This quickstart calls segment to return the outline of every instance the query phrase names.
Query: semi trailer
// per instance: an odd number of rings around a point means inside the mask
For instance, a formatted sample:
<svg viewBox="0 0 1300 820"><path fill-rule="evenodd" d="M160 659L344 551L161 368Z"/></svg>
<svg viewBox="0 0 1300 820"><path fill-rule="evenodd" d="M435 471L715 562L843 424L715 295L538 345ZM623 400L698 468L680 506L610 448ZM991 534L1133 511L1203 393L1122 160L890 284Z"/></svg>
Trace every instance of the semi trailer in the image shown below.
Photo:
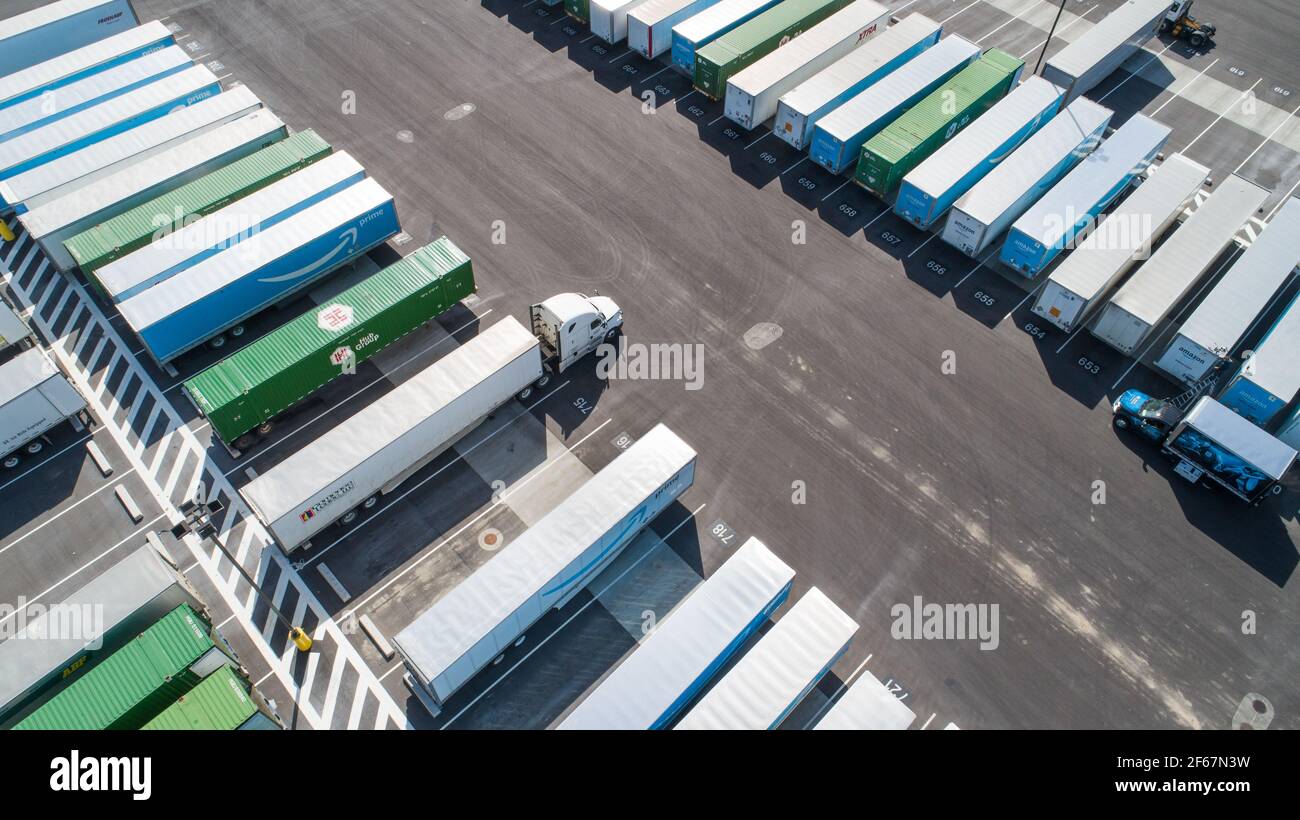
<svg viewBox="0 0 1300 820"><path fill-rule="evenodd" d="M1042 72L1044 78L1066 89L1067 101L1071 101L1089 91L1116 70L1159 31L1170 6L1169 0L1128 0L1045 62Z"/></svg>
<svg viewBox="0 0 1300 820"><path fill-rule="evenodd" d="M41 438L53 428L70 420L88 424L86 401L45 352L38 347L30 347L0 366L0 456L6 469L12 469L20 463L23 455L35 455L45 448Z"/></svg>
<svg viewBox="0 0 1300 820"><path fill-rule="evenodd" d="M527 630L549 611L563 607L618 556L664 510L693 485L697 452L665 426L660 423L434 604L395 637L393 643L407 668L406 683L431 713L437 715L453 695L524 636Z"/></svg>
<svg viewBox="0 0 1300 820"><path fill-rule="evenodd" d="M738 26L777 4L781 0L719 0L721 1L673 26L672 31L672 58L674 68L689 77L694 78L697 51Z"/></svg>
<svg viewBox="0 0 1300 820"><path fill-rule="evenodd" d="M1269 429L1285 408L1293 402L1300 390L1300 363L1295 352L1300 350L1300 296L1294 298L1268 330L1217 398L1223 404L1259 426Z"/></svg>
<svg viewBox="0 0 1300 820"><path fill-rule="evenodd" d="M544 386L550 377L617 334L623 314L609 297L562 294L533 307L533 331L508 317L470 340L244 486L240 493L285 552L306 548L314 536L335 522L348 526L361 515L513 397L529 398L534 385Z"/></svg>
<svg viewBox="0 0 1300 820"><path fill-rule="evenodd" d="M264 697L227 665L223 665L209 674L192 689L142 726L142 730L203 731L258 730L281 730L285 727Z"/></svg>
<svg viewBox="0 0 1300 820"><path fill-rule="evenodd" d="M672 31L674 26L696 15L719 2L719 0L647 0L649 1L629 11L627 19L627 38L629 48L648 59L654 59L672 50Z"/></svg>
<svg viewBox="0 0 1300 820"><path fill-rule="evenodd" d="M915 721L915 715L895 694L870 672L864 670L859 678L851 684L814 727L814 730L862 731L867 730L905 730Z"/></svg>
<svg viewBox="0 0 1300 820"><path fill-rule="evenodd" d="M9 75L48 60L66 52L97 42L136 26L139 20L130 0L59 0L0 21L0 76Z"/></svg>

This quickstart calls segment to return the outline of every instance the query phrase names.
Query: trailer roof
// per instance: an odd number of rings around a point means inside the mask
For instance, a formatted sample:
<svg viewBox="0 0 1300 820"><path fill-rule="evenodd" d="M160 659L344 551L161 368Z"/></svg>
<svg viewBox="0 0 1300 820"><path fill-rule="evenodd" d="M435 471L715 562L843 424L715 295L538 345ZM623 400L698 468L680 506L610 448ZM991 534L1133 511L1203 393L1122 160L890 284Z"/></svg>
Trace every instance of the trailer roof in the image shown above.
<svg viewBox="0 0 1300 820"><path fill-rule="evenodd" d="M661 619L653 631L559 724L559 729L657 729L665 716L689 697L690 691L747 628L790 586L796 573L757 539L752 537L665 618Z"/></svg>
<svg viewBox="0 0 1300 820"><path fill-rule="evenodd" d="M1168 312L1206 272L1208 267L1226 250L1237 232L1265 201L1268 191L1236 175L1229 175L1176 232L1173 238L1161 245L1112 298L1111 303L1150 325L1158 323Z"/></svg>
<svg viewBox="0 0 1300 820"><path fill-rule="evenodd" d="M60 374L59 370L41 348L34 346L21 352L16 356L0 366L0 408L51 378Z"/></svg>
<svg viewBox="0 0 1300 820"><path fill-rule="evenodd" d="M1297 296L1258 345L1249 368L1250 372L1243 372L1243 376L1269 393L1289 403L1300 390L1300 359L1296 356L1300 348L1300 296Z"/></svg>
<svg viewBox="0 0 1300 820"><path fill-rule="evenodd" d="M1275 294L1290 278L1300 262L1300 199L1291 196L1277 213L1179 329L1179 334L1208 351L1231 351ZM1300 348L1292 348L1293 361L1300 365Z"/></svg>
<svg viewBox="0 0 1300 820"><path fill-rule="evenodd" d="M250 253L243 244L226 249L119 304L119 312L137 332L271 263L295 249L392 200L393 196L371 177L305 209L259 234L255 253Z"/></svg>
<svg viewBox="0 0 1300 820"><path fill-rule="evenodd" d="M0 182L0 197L10 204L24 203L28 207L34 207L76 186L83 185L113 170L120 163L142 161L196 131L209 128L262 107L256 95L244 85L225 93L218 94L102 140L80 148Z"/></svg>
<svg viewBox="0 0 1300 820"><path fill-rule="evenodd" d="M141 728L147 730L230 730L238 728L259 711L246 689L246 685L229 666L223 665L203 679L191 690L161 712Z"/></svg>
<svg viewBox="0 0 1300 820"><path fill-rule="evenodd" d="M508 363L539 346L536 338L513 317L507 317L435 362L245 485L240 492L255 505L264 520L272 522L300 507L328 478L343 475L361 464L474 385L480 383Z"/></svg>
<svg viewBox="0 0 1300 820"><path fill-rule="evenodd" d="M735 22L756 11L772 5L775 0L720 0L722 1L678 24L673 27L673 34L694 42L717 33L720 29Z"/></svg>
<svg viewBox="0 0 1300 820"><path fill-rule="evenodd" d="M629 19L634 18L648 25L654 25L667 19L672 15L692 5L697 0L646 0L645 2L628 12Z"/></svg>
<svg viewBox="0 0 1300 820"><path fill-rule="evenodd" d="M1048 60L1050 64L1072 77L1078 77L1097 62L1098 57L1109 54L1132 37L1155 18L1162 18L1171 6L1171 0L1130 0L1106 16Z"/></svg>
<svg viewBox="0 0 1300 820"><path fill-rule="evenodd" d="M0 299L0 349L6 348L31 335L30 329L8 303Z"/></svg>
<svg viewBox="0 0 1300 820"><path fill-rule="evenodd" d="M1013 229L1040 242L1045 247L1053 247L1073 224L1067 225L1067 214L1073 214L1076 220L1089 212L1093 205L1113 195L1120 186L1127 185L1134 173L1142 173L1160 147L1164 145L1171 133L1171 128L1140 114L1134 114L1013 223Z"/></svg>
<svg viewBox="0 0 1300 820"><path fill-rule="evenodd" d="M0 46L7 39L22 35L63 19L100 6L113 4L118 0L59 0L39 6L29 11L0 20Z"/></svg>
<svg viewBox="0 0 1300 820"><path fill-rule="evenodd" d="M193 65L185 50L177 46L169 46L159 50L92 74L63 86L57 90L57 106L52 106L46 95L35 96L23 101L0 107L0 136L7 138L35 127L44 122L65 117L94 103L126 93L144 84Z"/></svg>
<svg viewBox="0 0 1300 820"><path fill-rule="evenodd" d="M126 55L131 55L154 44L174 40L174 34L161 22L151 21L13 73L0 77L0 106L8 105L14 100L38 93L49 87L56 86L81 75L99 70Z"/></svg>
<svg viewBox="0 0 1300 820"><path fill-rule="evenodd" d="M898 23L884 30L781 97L781 102L799 113L807 114L816 111L850 89L865 77L869 76L941 29L938 23L920 14L910 14ZM886 77L880 77L877 82L883 81Z"/></svg>
<svg viewBox="0 0 1300 820"><path fill-rule="evenodd" d="M216 76L206 66L194 66L150 83L126 94L98 103L62 119L49 123L0 143L0 171L7 171L34 161L92 135L103 133L144 113L218 83Z"/></svg>
<svg viewBox="0 0 1300 820"><path fill-rule="evenodd" d="M267 109L259 109L209 131L204 132L147 159L127 166L21 214L19 218L33 238L39 240L95 215L119 203L224 155L235 149L285 128L284 123Z"/></svg>
<svg viewBox="0 0 1300 820"><path fill-rule="evenodd" d="M272 225L277 216L303 207L303 203L312 203L342 182L365 174L364 168L346 151L334 154L203 217L190 221L188 225L101 268L95 275L105 291L117 301L131 296L147 287L159 277L196 257L209 255L213 248L227 248ZM249 116L270 115L265 110Z"/></svg>
<svg viewBox="0 0 1300 820"><path fill-rule="evenodd" d="M424 680L433 680L446 672L500 624L538 595L562 596L568 580L561 577L586 550L599 541L695 459L697 452L661 422L455 587L426 610L394 638L405 659L416 668Z"/></svg>
<svg viewBox="0 0 1300 820"><path fill-rule="evenodd" d="M948 35L933 46L909 60L889 75L819 119L816 127L840 141L846 141L860 132L866 124L879 121L905 101L916 96L937 80L956 69L979 58L981 52L978 46L958 35Z"/></svg>
<svg viewBox="0 0 1300 820"><path fill-rule="evenodd" d="M935 195L948 191L975 167L987 159L995 164L1001 161L998 157L990 159L991 154L1027 125L1031 125L1030 132L1036 132L1037 127L1030 124L1051 119L1053 113L1047 109L1064 95L1064 90L1037 76L1030 76L981 116L923 161L904 178L908 184L924 192ZM1023 141L1011 147L1003 158L1020 145Z"/></svg>
<svg viewBox="0 0 1300 820"><path fill-rule="evenodd" d="M765 730L776 726L841 655L859 626L817 588L813 586L724 676L674 728L681 729L716 730Z"/></svg>
<svg viewBox="0 0 1300 820"><path fill-rule="evenodd" d="M1072 152L1083 156L1081 146L1089 135L1104 127L1112 115L1111 111L1085 98L1078 98L1061 111L958 200L954 207L985 225L991 224Z"/></svg>
<svg viewBox="0 0 1300 820"><path fill-rule="evenodd" d="M1169 156L1107 217L1099 224L1104 225L1111 220L1129 232L1123 237L1113 237L1107 228L1101 227L1088 235L1051 274L1050 279L1069 291L1087 300L1092 299L1112 278L1117 270L1127 265L1142 248L1160 237L1150 235L1170 214L1180 211L1190 204L1209 176L1211 170L1175 152Z"/></svg>
<svg viewBox="0 0 1300 820"><path fill-rule="evenodd" d="M150 237L159 229L158 220L173 228L196 214L206 214L225 201L237 199L241 192L251 192L318 158L329 155L332 147L314 131L310 129L288 137L125 212L66 241L64 245L81 266L93 269L103 268L105 259ZM235 95L233 91L213 99Z"/></svg>
<svg viewBox="0 0 1300 820"><path fill-rule="evenodd" d="M814 730L903 730L908 728L915 719L915 714L872 674L865 670L816 725Z"/></svg>
<svg viewBox="0 0 1300 820"><path fill-rule="evenodd" d="M889 14L889 10L873 0L855 0L848 5L835 12L803 33L760 58L731 77L728 82L753 97L815 60L830 48L843 41L856 30Z"/></svg>
<svg viewBox="0 0 1300 820"><path fill-rule="evenodd" d="M20 634L0 643L0 708L4 708L34 684L58 668L179 582L177 574L152 546L146 544L133 551L60 601L60 605L70 608L90 606L99 607L102 614L101 634L70 637L50 637L50 610L29 621Z"/></svg>
<svg viewBox="0 0 1300 820"><path fill-rule="evenodd" d="M1248 420L1207 395L1200 399L1184 419L1186 423L1262 471L1275 480L1281 480L1297 457L1297 451Z"/></svg>

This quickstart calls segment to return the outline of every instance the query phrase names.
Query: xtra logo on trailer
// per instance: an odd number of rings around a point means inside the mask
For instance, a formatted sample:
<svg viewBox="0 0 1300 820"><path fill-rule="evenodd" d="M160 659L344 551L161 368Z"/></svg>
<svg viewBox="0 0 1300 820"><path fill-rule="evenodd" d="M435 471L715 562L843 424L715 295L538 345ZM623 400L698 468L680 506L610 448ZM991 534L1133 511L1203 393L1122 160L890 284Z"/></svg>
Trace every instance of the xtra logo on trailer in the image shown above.
<svg viewBox="0 0 1300 820"><path fill-rule="evenodd" d="M859 33L857 40L860 43L874 33L877 29L878 25L874 23Z"/></svg>

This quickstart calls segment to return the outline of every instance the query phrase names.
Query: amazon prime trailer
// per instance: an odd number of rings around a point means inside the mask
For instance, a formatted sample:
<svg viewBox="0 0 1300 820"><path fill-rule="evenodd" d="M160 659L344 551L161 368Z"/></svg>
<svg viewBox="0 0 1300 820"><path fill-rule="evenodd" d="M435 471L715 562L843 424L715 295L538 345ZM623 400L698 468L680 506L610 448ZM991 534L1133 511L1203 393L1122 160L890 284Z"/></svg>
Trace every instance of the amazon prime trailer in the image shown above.
<svg viewBox="0 0 1300 820"><path fill-rule="evenodd" d="M972 258L977 258L1022 214L1099 143L1113 112L1082 97L1069 105L961 197L950 209L941 237L946 242Z"/></svg>
<svg viewBox="0 0 1300 820"><path fill-rule="evenodd" d="M846 651L859 626L817 588L813 586L704 696L674 728L684 730L771 730L779 726Z"/></svg>
<svg viewBox="0 0 1300 820"><path fill-rule="evenodd" d="M1072 247L1081 233L1086 234L1093 226L1098 216L1126 191L1150 166L1170 135L1171 128L1136 113L1013 223L999 256L1008 267L1027 278L1034 278L1066 249Z"/></svg>
<svg viewBox="0 0 1300 820"><path fill-rule="evenodd" d="M705 580L564 718L558 729L595 730L638 730L667 728L745 642L787 599L796 573L756 538L751 538Z"/></svg>
<svg viewBox="0 0 1300 820"><path fill-rule="evenodd" d="M813 128L820 118L888 76L893 71L938 42L942 32L941 26L923 15L913 14L869 39L863 44L779 98L772 132L793 147L802 150L809 144Z"/></svg>
<svg viewBox="0 0 1300 820"><path fill-rule="evenodd" d="M10 203L19 214L61 197L108 175L149 159L176 146L263 108L261 101L247 87L241 86L227 93L219 94L98 142L91 144L0 182L0 198Z"/></svg>
<svg viewBox="0 0 1300 820"><path fill-rule="evenodd" d="M1291 278L1300 262L1300 200L1293 197L1286 201L1278 212L1182 325L1166 351L1155 363L1159 368L1182 382L1194 383L1204 378L1218 365L1228 360L1239 342L1276 294ZM1300 362L1300 348L1290 351L1294 361Z"/></svg>
<svg viewBox="0 0 1300 820"><path fill-rule="evenodd" d="M1236 233L1262 206L1268 195L1268 191L1236 175L1229 175L1176 232L1174 241L1164 243L1119 290L1099 315L1091 330L1094 336L1126 355L1135 355L1160 324L1209 272L1211 267L1233 243Z"/></svg>
<svg viewBox="0 0 1300 820"><path fill-rule="evenodd" d="M533 334L515 319L506 318L474 337L245 485L240 493L286 553L303 547L335 521L348 524L363 510L373 509L382 495L389 493L506 402L544 376L541 346Z"/></svg>
<svg viewBox="0 0 1300 820"><path fill-rule="evenodd" d="M201 614L206 610L198 595L184 575L151 545L141 546L34 619L19 613L14 636L0 643L0 729L8 728L177 607L185 604ZM67 628L78 623L88 628L78 630ZM80 614L88 617L82 621L73 620Z"/></svg>
<svg viewBox="0 0 1300 820"><path fill-rule="evenodd" d="M349 154L342 150L217 211L192 221L178 229L164 232L151 243L105 266L91 276L103 294L116 304L127 300L216 254L247 240L366 178L365 169Z"/></svg>
<svg viewBox="0 0 1300 820"><path fill-rule="evenodd" d="M1300 350L1300 295L1294 299L1270 328L1218 398L1221 403L1261 427L1269 428L1281 411L1294 401L1300 390L1300 360L1295 353Z"/></svg>
<svg viewBox="0 0 1300 820"><path fill-rule="evenodd" d="M899 115L982 55L978 46L957 35L950 35L911 59L881 80L819 119L813 128L809 149L811 159L835 175L855 165L866 141L890 124Z"/></svg>
<svg viewBox="0 0 1300 820"><path fill-rule="evenodd" d="M397 234L400 230L393 196L372 179L366 179L257 234L256 241L239 243L118 304L120 313L160 367L199 345L223 339L224 332L241 327L244 320L276 303L280 303Z"/></svg>
<svg viewBox="0 0 1300 820"><path fill-rule="evenodd" d="M269 110L261 109L153 156L98 179L19 215L19 219L54 267L63 273L76 269L76 262L63 242L164 192L277 142L287 136L287 126Z"/></svg>
<svg viewBox="0 0 1300 820"><path fill-rule="evenodd" d="M0 77L0 109L31 99L115 66L147 55L175 44L175 34L161 22L152 21L142 25L133 27L99 41L73 50L11 74Z"/></svg>
<svg viewBox="0 0 1300 820"><path fill-rule="evenodd" d="M1209 169L1175 152L1151 170L1135 191L1098 225L1050 275L1032 309L1034 313L1067 333L1082 325L1104 301L1114 287L1138 261L1149 257L1155 243L1193 202L1209 176Z"/></svg>
<svg viewBox="0 0 1300 820"><path fill-rule="evenodd" d="M1053 117L1062 105L1062 90L1037 76L1031 76L994 105L982 116L929 156L903 178L894 207L897 214L922 229L927 229L947 212L952 205Z"/></svg>
<svg viewBox="0 0 1300 820"><path fill-rule="evenodd" d="M1066 89L1067 100L1071 101L1089 91L1116 70L1158 32L1171 5L1170 0L1128 0L1048 60L1043 67L1042 77Z"/></svg>
<svg viewBox="0 0 1300 820"><path fill-rule="evenodd" d="M51 59L66 52L91 44L135 27L140 22L130 0L59 0L0 21L0 76L9 75Z"/></svg>
<svg viewBox="0 0 1300 820"><path fill-rule="evenodd" d="M619 555L653 519L693 484L697 452L665 426L660 423L521 535L436 602L393 640L408 670L407 683L435 716L456 692L515 643L547 612L564 606Z"/></svg>
<svg viewBox="0 0 1300 820"><path fill-rule="evenodd" d="M888 24L890 13L887 8L873 0L855 0L850 4L732 76L726 84L724 114L743 128L751 129L775 116L780 97L863 44Z"/></svg>

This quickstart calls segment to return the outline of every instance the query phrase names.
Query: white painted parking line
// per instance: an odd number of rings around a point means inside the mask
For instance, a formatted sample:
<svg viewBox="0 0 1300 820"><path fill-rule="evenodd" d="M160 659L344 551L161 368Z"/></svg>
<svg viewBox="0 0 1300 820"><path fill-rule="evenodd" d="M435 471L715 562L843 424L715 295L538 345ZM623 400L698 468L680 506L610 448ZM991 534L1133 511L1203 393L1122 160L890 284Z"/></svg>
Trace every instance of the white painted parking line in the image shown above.
<svg viewBox="0 0 1300 820"><path fill-rule="evenodd" d="M631 51L627 51L612 59L606 64L612 64L634 52Z"/></svg>
<svg viewBox="0 0 1300 820"><path fill-rule="evenodd" d="M1157 114L1172 101L1178 98L1186 91L1211 68L1220 60L1216 58L1197 74L1191 78L1180 88L1176 91L1172 92L1170 98L1163 103L1147 116L1153 117Z"/></svg>
<svg viewBox="0 0 1300 820"><path fill-rule="evenodd" d="M910 258L918 252L938 235L932 232L927 239L920 245L914 250L908 254L906 258Z"/></svg>
<svg viewBox="0 0 1300 820"><path fill-rule="evenodd" d="M1172 42L1161 50L1155 53L1135 72L1130 74L1098 100L1099 103L1104 102L1106 98L1122 87L1135 77L1139 75L1147 69L1152 63L1156 61L1173 46Z"/></svg>
<svg viewBox="0 0 1300 820"><path fill-rule="evenodd" d="M93 438L93 433L82 437L61 449L49 455L38 463L30 466L20 474L12 478L0 485L0 494L2 494L4 489L21 480L28 476L29 474L45 465L64 453L80 445Z"/></svg>
<svg viewBox="0 0 1300 820"><path fill-rule="evenodd" d="M813 716L811 720L805 725L804 729L810 729L816 725L833 704L836 698L856 680L873 656L870 652L851 673L844 679L836 690Z"/></svg>
<svg viewBox="0 0 1300 820"><path fill-rule="evenodd" d="M1251 87L1244 92L1229 106L1220 114L1181 151L1186 155L1198 140L1202 137L1215 125L1220 121L1234 108L1247 98L1252 95L1254 88L1263 80L1257 79Z"/></svg>
<svg viewBox="0 0 1300 820"><path fill-rule="evenodd" d="M652 80L661 74L665 71L669 70L673 66L668 65L643 79L642 82L648 82Z"/></svg>
<svg viewBox="0 0 1300 820"><path fill-rule="evenodd" d="M445 729L462 716L479 701L510 675L522 664L589 607L598 601L603 594L634 569L649 556L655 553L655 549L648 551L625 569L599 592L591 594L591 598L587 601L553 631L540 641L528 652L444 724L440 727ZM697 518L699 513L708 505L704 502L686 518L675 526L659 540L666 542L685 524Z"/></svg>
<svg viewBox="0 0 1300 820"><path fill-rule="evenodd" d="M61 518L70 512L96 497L106 490L114 488L135 472L134 467L115 479L110 481L74 502L62 508L56 513L31 529L0 547L0 554L3 554L13 547Z"/></svg>
<svg viewBox="0 0 1300 820"><path fill-rule="evenodd" d="M1233 171L1234 174L1239 173L1249 160L1265 146L1281 128L1290 122L1300 110L1300 106L1297 106L1286 119L1281 122Z"/></svg>
<svg viewBox="0 0 1300 820"><path fill-rule="evenodd" d="M831 192L825 196L822 200L824 202L829 199L841 190L853 180L847 178L845 181Z"/></svg>
<svg viewBox="0 0 1300 820"><path fill-rule="evenodd" d="M445 539L433 549L417 558L401 571L368 595L345 613L344 617L354 616L368 603L423 562L436 553L505 502L507 497L533 480L543 473L552 465L561 460L561 455L549 461L527 478L505 491L499 493L495 501ZM569 454L602 428L609 424L612 419L608 419L570 447L565 447L565 454ZM375 519L373 516L362 521L362 525ZM499 429L504 429L510 425L506 424ZM336 545L337 541L327 549Z"/></svg>
<svg viewBox="0 0 1300 820"><path fill-rule="evenodd" d="M956 284L953 289L954 291L958 288L977 271L984 266L987 261L998 251L999 247L995 247L979 261L978 264L960 280Z"/></svg>
<svg viewBox="0 0 1300 820"><path fill-rule="evenodd" d="M678 99L677 102L683 102L691 96L698 92L696 89L693 89L685 95Z"/></svg>
<svg viewBox="0 0 1300 820"><path fill-rule="evenodd" d="M1041 286L1032 290L1009 312L1005 318L1009 318L1015 314L1026 302L1040 291L1043 286Z"/></svg>
<svg viewBox="0 0 1300 820"><path fill-rule="evenodd" d="M924 730L927 728L937 715L937 713L932 713L929 719L926 720L924 724L919 729Z"/></svg>
<svg viewBox="0 0 1300 820"><path fill-rule="evenodd" d="M999 31L1017 21L1019 18L1012 16L1011 18L979 38L973 41L976 44L981 43ZM1037 0L1037 2L1043 2L1046 0Z"/></svg>
<svg viewBox="0 0 1300 820"><path fill-rule="evenodd" d="M965 7L939 22L940 27L945 25L950 21L981 2L981 0L976 0Z"/></svg>
<svg viewBox="0 0 1300 820"><path fill-rule="evenodd" d="M720 115L708 124L709 127L711 127L721 120L725 118L725 113Z"/></svg>
<svg viewBox="0 0 1300 820"><path fill-rule="evenodd" d="M805 156L781 173L783 176L793 170L809 158Z"/></svg>
<svg viewBox="0 0 1300 820"><path fill-rule="evenodd" d="M769 136L774 132L768 131L762 135L746 146L744 150L748 150L761 141Z"/></svg>

